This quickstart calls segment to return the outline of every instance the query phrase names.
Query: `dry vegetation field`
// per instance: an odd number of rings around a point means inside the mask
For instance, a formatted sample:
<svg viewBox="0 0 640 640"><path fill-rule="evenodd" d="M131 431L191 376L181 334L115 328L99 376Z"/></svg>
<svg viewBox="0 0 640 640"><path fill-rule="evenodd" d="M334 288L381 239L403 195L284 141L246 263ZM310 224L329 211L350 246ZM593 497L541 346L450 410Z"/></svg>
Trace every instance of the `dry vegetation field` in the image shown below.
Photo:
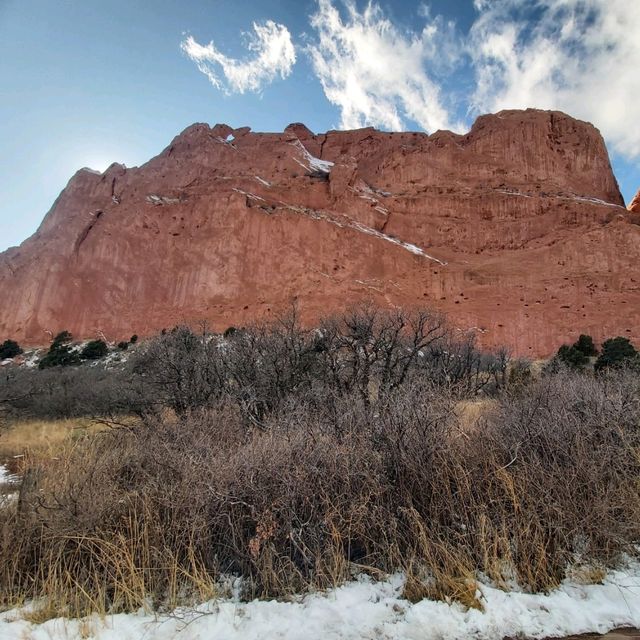
<svg viewBox="0 0 640 640"><path fill-rule="evenodd" d="M69 371L56 388L49 370L17 382L32 389L32 398L10 403L12 415L62 410L85 417L48 421L18 421L0 435L0 456L28 452L24 465L25 481L18 500L0 511L0 602L7 608L33 598L42 604L30 612L34 619L153 608L160 611L225 593L226 575L243 576L243 597L279 598L339 585L363 572L377 578L402 570L406 574L405 597L413 602L427 597L454 600L479 608L476 586L480 573L507 590L514 581L531 592L550 590L568 576L595 582L624 558L636 555L640 531L640 376L633 370L571 372L561 368L538 375L514 375L505 353L484 354L468 342L453 342L443 319L432 314L392 314L366 309L325 323L320 331L303 331L292 321L228 333L225 339L181 328L146 343L122 370L110 373L82 370L77 383ZM65 401L48 404L36 395L43 384L50 400L64 389ZM10 384L6 396L18 397Z"/></svg>
<svg viewBox="0 0 640 640"><path fill-rule="evenodd" d="M84 418L65 419L59 420L52 419L26 420L12 421L4 425L0 435L0 459L18 456L36 455L44 458L56 456L70 444L104 429L106 426L88 417Z"/></svg>

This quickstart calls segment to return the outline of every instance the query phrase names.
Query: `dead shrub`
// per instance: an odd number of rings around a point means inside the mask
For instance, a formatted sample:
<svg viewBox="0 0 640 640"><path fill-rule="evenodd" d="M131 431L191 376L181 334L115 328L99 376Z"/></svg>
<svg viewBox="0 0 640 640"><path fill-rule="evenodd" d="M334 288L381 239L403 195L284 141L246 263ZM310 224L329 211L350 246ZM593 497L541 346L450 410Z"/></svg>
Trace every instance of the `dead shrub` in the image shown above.
<svg viewBox="0 0 640 640"><path fill-rule="evenodd" d="M203 374L189 364L176 363L186 378L171 378L176 398L187 399L168 410L143 412L140 420L81 439L56 460L32 461L33 479L17 504L0 510L0 600L7 606L32 598L44 598L43 615L130 610L149 605L161 609L215 595L222 575L242 575L245 597L279 597L336 585L363 571L377 577L389 572L406 571L405 597L453 599L476 608L479 572L505 588L514 581L531 591L549 590L577 567L612 568L625 554L636 555L640 532L640 497L637 480L640 469L640 378L633 372L615 371L595 377L563 372L502 390L474 429L459 429L459 388L413 369L403 378L405 351L392 352L387 383L382 384L388 352L373 349L378 324L367 321L362 332L357 322L346 347L348 367L328 359L318 335L292 333L289 326L255 339L262 345L256 371L250 373L247 344L240 341L217 359L236 358L237 375L220 379L226 391L209 395L208 382L190 391L182 382ZM210 343L185 340L199 353ZM289 346L273 346L274 335L285 336ZM356 349L351 342L361 334L369 337ZM246 405L247 388L260 403ZM380 324L393 337L396 324ZM380 364L373 379L367 364ZM502 377L501 363L490 375ZM228 340L244 340L238 331Z"/></svg>

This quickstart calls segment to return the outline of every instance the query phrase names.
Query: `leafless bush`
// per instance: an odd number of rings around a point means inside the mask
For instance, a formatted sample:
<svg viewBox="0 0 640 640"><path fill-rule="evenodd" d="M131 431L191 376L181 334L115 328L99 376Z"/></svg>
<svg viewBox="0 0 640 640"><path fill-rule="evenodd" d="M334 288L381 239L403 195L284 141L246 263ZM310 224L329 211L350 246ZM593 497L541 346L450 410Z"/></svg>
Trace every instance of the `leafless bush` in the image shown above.
<svg viewBox="0 0 640 640"><path fill-rule="evenodd" d="M278 319L274 323L256 326L237 332L223 345L220 354L229 396L236 402L253 425L262 427L268 414L282 404L287 397L305 394L310 388L317 373L317 358L319 350L319 337L315 331L301 329L294 309L291 313Z"/></svg>
<svg viewBox="0 0 640 640"><path fill-rule="evenodd" d="M478 352L472 339L454 340L442 315L428 311L381 310L364 304L340 316L326 318L317 329L304 329L298 323L295 311L270 323L230 332L223 337L205 334L197 335L184 326L151 341L135 360L133 370L141 379L147 397L155 397L157 404L171 407L178 413L217 403L223 395L232 398L242 410L247 420L255 426L262 426L268 415L290 398L316 398L319 404L336 402L338 398L356 393L367 412L396 388L414 380L427 378L437 384L455 387L461 395L477 393L504 374L506 359Z"/></svg>
<svg viewBox="0 0 640 640"><path fill-rule="evenodd" d="M613 374L601 380L575 374L547 376L523 392L503 397L500 411L489 425L487 436L492 445L492 456L484 449L482 458L490 458L501 473L508 473L511 485L503 488L519 496L512 515L514 526L520 509L528 514L528 531L535 534L541 545L539 564L546 563L549 573L540 575L543 583L552 577L559 581L565 566L577 557L610 563L622 549L633 552L630 546L640 533L638 517L640 498L632 479L638 472L640 436L640 386L638 377L628 372ZM530 565L531 548L523 542L514 550L514 561L521 567ZM527 577L528 583L538 588L540 579L533 575Z"/></svg>
<svg viewBox="0 0 640 640"><path fill-rule="evenodd" d="M23 367L9 367L0 378L0 405L17 417L58 418L153 413L168 408L180 415L200 408L217 406L225 397L238 404L247 424L260 427L270 414L290 399L314 400L319 411L328 403L335 415L340 398L357 394L366 411L371 412L390 393L400 386L420 380L451 388L461 397L494 391L504 386L508 359L503 351L496 354L480 352L471 337L455 337L441 315L428 311L381 310L365 304L342 315L324 319L316 329L301 328L295 310L273 322L230 332L222 336L210 333L204 325L198 331L182 326L162 334L138 347L132 357L116 366L92 365L34 370Z"/></svg>
<svg viewBox="0 0 640 640"><path fill-rule="evenodd" d="M506 373L509 362L509 353L505 348L494 351L482 351L477 347L474 333L470 335L455 336L448 332L432 344L419 362L423 374L439 384L450 385L461 397L474 396L481 392L493 392L506 386Z"/></svg>
<svg viewBox="0 0 640 640"><path fill-rule="evenodd" d="M320 327L319 356L320 376L336 390L347 391L357 391L364 405L368 407L373 397L384 396L408 380L416 367L420 358L424 358L429 348L445 338L447 329L443 315L425 310L408 312L402 310L382 311L372 306L365 305L354 309L340 317L327 319Z"/></svg>
<svg viewBox="0 0 640 640"><path fill-rule="evenodd" d="M456 419L457 393L420 376L388 390L374 404L357 386L338 396L322 410L317 396L286 395L257 428L247 428L244 410L231 396L223 396L217 406L148 416L139 423L80 443L68 455L35 465L35 482L24 492L18 508L0 511L0 595L7 604L20 598L46 596L58 603L58 611L117 610L140 607L151 594L157 606L168 606L215 590L216 579L224 572L245 576L246 595L268 597L338 584L358 572L381 573L403 569L408 573L407 597L453 597L476 607L474 581L480 571L506 586L515 577L525 589L542 590L555 586L574 562L613 567L623 553L636 554L640 532L639 461L640 379L631 372L616 372L602 376L547 376L525 388L503 393L486 416L484 430L463 431Z"/></svg>
<svg viewBox="0 0 640 640"><path fill-rule="evenodd" d="M42 370L19 367L7 367L0 379L0 403L9 417L18 418L60 419L84 416L99 416L122 413L129 413L134 411L139 398L138 394L134 394L130 378L123 369L107 369L101 365L93 366L86 365L79 367L55 368Z"/></svg>
<svg viewBox="0 0 640 640"><path fill-rule="evenodd" d="M149 341L134 357L131 364L132 378L137 381L137 389L140 394L140 403L148 408L171 407L177 414L182 414L191 409L210 405L219 399L225 384L224 374L219 356L220 342L206 331L206 326L197 334L187 327L180 326L167 333L164 333Z"/></svg>
<svg viewBox="0 0 640 640"><path fill-rule="evenodd" d="M406 597L452 597L476 607L474 582L479 571L505 586L515 577L523 587L541 591L557 584L573 563L613 566L624 553L635 555L640 537L640 496L636 487L640 466L640 376L632 371L613 371L596 377L564 371L510 384L507 352L481 353L471 339L454 339L440 316L425 312L386 312L364 307L309 330L299 327L294 313L272 324L240 330L221 337L180 327L149 342L120 374L115 389L90 396L102 384L99 369L83 382L72 379L67 397L62 372L39 372L36 397L46 397L47 384L57 385L52 394L69 414L86 405L139 413L139 420L79 442L56 460L32 460L19 502L0 511L0 599L9 605L25 597L46 597L58 613L136 609L152 598L158 608L213 594L220 574L243 575L247 596L273 597L338 584L356 573L407 572ZM494 393L480 427L470 428L458 419L460 399L481 393Z"/></svg>
<svg viewBox="0 0 640 640"><path fill-rule="evenodd" d="M296 402L312 400L320 411L327 404L336 416L341 398L357 394L365 410L370 414L383 399L400 386L422 379L452 389L461 397L496 391L505 385L505 375L508 359L503 351L495 354L478 351L472 336L455 337L441 315L428 311L381 310L365 304L339 316L325 319L317 329L306 329L299 325L295 310L271 323L258 325L219 336L211 333L203 325L197 332L187 327L178 327L146 342L127 360L109 368L102 364L35 370L24 367L8 367L0 378L0 406L16 417L47 418L94 417L161 412L168 407L180 416L200 408L216 406L228 398L240 408L247 424L263 428L269 414L291 399Z"/></svg>

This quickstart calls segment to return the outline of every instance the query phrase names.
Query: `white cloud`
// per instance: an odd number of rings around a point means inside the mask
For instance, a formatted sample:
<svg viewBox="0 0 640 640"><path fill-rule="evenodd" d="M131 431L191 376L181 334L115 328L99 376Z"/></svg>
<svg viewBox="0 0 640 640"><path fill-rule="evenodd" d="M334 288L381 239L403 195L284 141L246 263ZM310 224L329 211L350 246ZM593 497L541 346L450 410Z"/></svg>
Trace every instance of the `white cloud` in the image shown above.
<svg viewBox="0 0 640 640"><path fill-rule="evenodd" d="M310 21L314 32L307 41L306 52L328 100L340 109L342 128L354 128L371 125L399 131L414 123L428 131L444 128L460 131L466 127L452 117L455 107L468 106L471 114L493 112L506 108L536 107L561 110L596 124L614 150L628 157L640 156L640 0L472 0L478 17L467 35L439 16L434 17L429 0L416 3L416 18L421 20L420 28L409 30L394 24L375 1L371 0L360 10L355 0L318 0ZM189 36L180 47L219 90L229 92L258 91L278 77L288 78L296 61L296 47L286 26L269 21L253 25L253 33L247 34L250 57L241 60L225 56L212 42L204 47ZM464 59L475 74L475 86L455 85L455 90L468 90L468 96L455 95L442 80L444 72L453 70Z"/></svg>
<svg viewBox="0 0 640 640"><path fill-rule="evenodd" d="M595 124L615 150L629 157L640 156L640 2L627 0L539 0L528 4L512 0L475 0L474 4L480 13L472 29L469 51L476 71L477 85L471 103L475 112L495 111L505 108L536 107L561 110ZM524 11L533 7L535 14Z"/></svg>
<svg viewBox="0 0 640 640"><path fill-rule="evenodd" d="M228 57L216 48L213 42L205 46L198 44L191 35L181 43L181 48L196 64L199 70L206 75L215 87L228 93L233 92L243 93L247 91L258 92L278 76L284 79L290 74L296 59L296 55L290 32L287 27L269 20L262 24L253 23L253 34L246 34L248 41L248 48L254 55L251 59L241 60ZM220 75L221 70L224 81Z"/></svg>
<svg viewBox="0 0 640 640"><path fill-rule="evenodd" d="M344 19L331 0L318 0L317 10L311 17L311 25L316 31L316 39L307 47L313 69L319 79L328 100L339 107L341 114L341 127L354 128L370 125L396 130L404 129L407 119L430 131L443 128L462 129L462 124L452 122L443 102L439 85L427 71L427 63L433 68L444 63L450 63L457 53L452 45L454 26L439 19L430 20L428 11L423 5L421 13L427 22L420 33L403 33L385 16L379 6L371 2L360 12L353 0L344 0Z"/></svg>

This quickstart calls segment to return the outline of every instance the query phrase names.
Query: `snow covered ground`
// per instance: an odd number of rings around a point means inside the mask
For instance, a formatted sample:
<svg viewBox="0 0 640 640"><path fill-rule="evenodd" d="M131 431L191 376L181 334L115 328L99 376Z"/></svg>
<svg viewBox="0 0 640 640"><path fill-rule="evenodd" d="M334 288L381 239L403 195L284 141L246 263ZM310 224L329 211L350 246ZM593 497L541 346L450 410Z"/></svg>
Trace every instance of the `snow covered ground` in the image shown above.
<svg viewBox="0 0 640 640"><path fill-rule="evenodd" d="M9 487L16 485L20 482L20 478L16 475L9 471L9 470L5 464L0 463L0 486L4 488Z"/></svg>
<svg viewBox="0 0 640 640"><path fill-rule="evenodd" d="M8 505L18 498L18 493L16 490L20 482L20 478L10 472L6 465L0 463L0 508ZM0 634L0 640L2 637Z"/></svg>
<svg viewBox="0 0 640 640"><path fill-rule="evenodd" d="M0 615L0 639L5 640L57 640L79 638L93 638L97 640L268 640L346 640L365 639L396 640L499 639L507 637L548 638L593 631L603 633L614 628L629 626L640 627L640 565L635 564L625 571L611 573L603 584L584 586L567 583L549 595L531 595L518 592L506 593L488 586L481 586L481 598L485 611L467 610L460 605L429 601L412 604L401 598L403 579L399 574L382 583L364 578L324 594L311 595L297 602L256 601L249 603L227 600L212 601L191 610L177 610L170 615L159 616L143 613L89 618L81 621L57 619L36 626L20 619L20 612L15 610Z"/></svg>

